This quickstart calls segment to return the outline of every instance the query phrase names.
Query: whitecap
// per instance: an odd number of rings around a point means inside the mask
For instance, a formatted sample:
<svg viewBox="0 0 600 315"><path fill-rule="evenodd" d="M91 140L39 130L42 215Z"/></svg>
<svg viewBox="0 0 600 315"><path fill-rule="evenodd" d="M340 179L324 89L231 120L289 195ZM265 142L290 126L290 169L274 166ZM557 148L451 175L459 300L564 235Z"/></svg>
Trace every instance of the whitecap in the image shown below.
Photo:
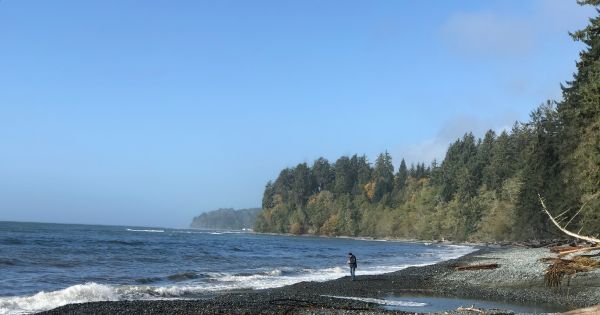
<svg viewBox="0 0 600 315"><path fill-rule="evenodd" d="M132 229L128 228L125 230L133 232L146 232L163 233L164 231L165 230L151 229Z"/></svg>

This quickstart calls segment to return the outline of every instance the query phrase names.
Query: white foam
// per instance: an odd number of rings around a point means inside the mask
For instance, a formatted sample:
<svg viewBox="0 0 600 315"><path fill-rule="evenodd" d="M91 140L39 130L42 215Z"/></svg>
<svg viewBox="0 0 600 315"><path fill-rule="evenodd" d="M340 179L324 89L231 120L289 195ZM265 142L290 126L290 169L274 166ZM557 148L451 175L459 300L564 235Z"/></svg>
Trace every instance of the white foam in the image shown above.
<svg viewBox="0 0 600 315"><path fill-rule="evenodd" d="M364 302L390 306L396 306L415 307L419 307L426 306L426 303L409 301L386 300L380 299L371 298L355 297L334 296L328 295L321 295L324 297L329 297L333 298L342 299L355 300Z"/></svg>
<svg viewBox="0 0 600 315"><path fill-rule="evenodd" d="M280 287L293 284L304 281L316 281L321 282L336 279L342 277L346 274L344 269L340 267L322 269L304 269L301 274L287 275L280 269L276 269L260 273L244 275L234 274L215 274L211 276L216 280L218 280L219 286L216 290L222 290L224 287L228 290L243 289L264 289ZM213 290L213 287L207 287L206 290Z"/></svg>
<svg viewBox="0 0 600 315"><path fill-rule="evenodd" d="M281 276L283 273L284 272L280 269L273 269L275 270L268 271L267 274L271 276Z"/></svg>
<svg viewBox="0 0 600 315"><path fill-rule="evenodd" d="M437 262L446 260L455 259L463 256L478 250L474 247L462 245L443 245L447 248L452 249L448 252L440 252L436 251L440 260Z"/></svg>
<svg viewBox="0 0 600 315"><path fill-rule="evenodd" d="M87 284L75 285L61 290L50 292L40 292L32 296L20 297L4 297L0 298L0 314L24 314L38 312L52 309L64 305L72 303L78 303L98 301L113 301L118 300L118 296L113 287L107 285L103 285L95 283L85 283Z"/></svg>
<svg viewBox="0 0 600 315"><path fill-rule="evenodd" d="M127 228L126 230L128 231L135 232L146 232L163 233L164 231L165 230L148 229L131 229Z"/></svg>

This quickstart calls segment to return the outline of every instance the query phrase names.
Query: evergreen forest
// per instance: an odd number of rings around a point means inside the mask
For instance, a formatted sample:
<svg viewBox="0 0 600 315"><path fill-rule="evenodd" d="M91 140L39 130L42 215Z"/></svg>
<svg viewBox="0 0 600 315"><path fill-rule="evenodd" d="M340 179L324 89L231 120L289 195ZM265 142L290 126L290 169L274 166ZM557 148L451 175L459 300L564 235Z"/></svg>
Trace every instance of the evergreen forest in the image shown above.
<svg viewBox="0 0 600 315"><path fill-rule="evenodd" d="M319 158L310 164L304 163L282 170L277 178L266 185L262 201L262 210L257 219L255 230L261 232L326 235L387 237L465 241L508 241L553 238L560 235L542 211L538 195L543 197L549 210L555 215L573 219L568 224L569 229L593 236L600 234L600 16L596 15L585 28L571 34L574 40L581 42L586 46L580 53L573 78L562 85L562 99L545 101L531 112L529 121L515 123L511 130L498 133L490 130L480 139L469 133L450 144L443 160L407 165L404 159L394 162L388 152L381 153L372 164L365 155L342 156L335 161ZM585 0L578 3L598 7L600 0Z"/></svg>

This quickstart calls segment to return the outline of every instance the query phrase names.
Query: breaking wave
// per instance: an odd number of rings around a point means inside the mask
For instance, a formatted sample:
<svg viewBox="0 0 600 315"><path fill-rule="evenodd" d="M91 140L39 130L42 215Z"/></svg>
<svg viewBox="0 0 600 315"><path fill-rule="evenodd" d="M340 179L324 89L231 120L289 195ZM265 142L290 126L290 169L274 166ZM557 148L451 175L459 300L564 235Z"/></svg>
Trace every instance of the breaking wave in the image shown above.
<svg viewBox="0 0 600 315"><path fill-rule="evenodd" d="M52 309L66 304L100 301L175 299L205 298L224 292L280 287L304 281L325 281L349 276L345 254L351 250L358 253L358 276L393 272L407 267L430 264L464 255L475 249L466 246L428 245L387 242L369 242L323 238L285 237L253 234L236 231L179 230L151 227L125 227L43 225L23 235L0 237L0 250L7 255L0 258L0 267L3 281L0 287L0 314L28 314ZM210 233L237 234L229 237ZM12 224L21 229L23 225Z"/></svg>
<svg viewBox="0 0 600 315"><path fill-rule="evenodd" d="M0 315L9 314L28 314L52 309L66 304L101 301L198 298L204 295L234 290L263 289L279 287L305 281L326 281L335 279L348 275L347 267L336 266L331 268L313 269L278 268L269 270L264 270L253 273L206 273L184 272L163 277L149 277L136 280L141 285L125 285L119 286L100 284L93 282L71 286L64 289L50 292L40 292L31 296L7 297L0 297ZM360 275L368 275L392 272L412 266L421 266L429 263L415 265L381 266L364 267L360 269ZM424 303L401 301L396 301L349 297L329 296L335 298L353 299L385 305L398 306L424 306ZM447 252L436 261L456 258L473 251L473 247L455 246L453 251ZM166 280L180 283L171 285L149 285L152 283L161 282Z"/></svg>
<svg viewBox="0 0 600 315"><path fill-rule="evenodd" d="M51 292L40 292L32 296L20 297L6 297L0 298L0 314L24 314L38 312L51 309L71 303L78 303L98 301L115 301L119 298L113 287L107 285L103 285L95 283L85 283L87 284L75 285L65 289Z"/></svg>
<svg viewBox="0 0 600 315"><path fill-rule="evenodd" d="M76 285L60 290L49 292L40 292L32 296L16 297L0 297L0 314L29 314L48 310L68 304L89 302L106 301L133 300L178 299L199 297L204 294L236 289L249 289L273 287L295 283L299 279L307 280L311 277L301 277L295 280L289 279L282 279L281 281L268 283L260 280L269 277L268 274L236 277L224 275L221 283L210 285L154 286L144 285L114 286L95 283L88 283ZM352 299L385 305L402 306L424 306L425 303L383 300L364 298L329 296L335 298ZM254 282L247 286L239 284L241 280ZM275 277L279 272L274 272ZM236 285L230 282L238 282Z"/></svg>
<svg viewBox="0 0 600 315"><path fill-rule="evenodd" d="M187 272L171 275L164 278L156 277L143 278L136 281L141 285L130 285L118 286L99 284L93 282L71 286L65 289L49 292L40 292L32 296L12 297L0 297L0 314L28 314L52 309L66 304L101 301L164 299L174 299L195 298L214 293L235 290L261 289L272 288L288 285L303 281L323 281L335 279L345 275L345 268L335 267L318 270L304 269L300 270L280 269L267 270L255 273L215 273L199 274L192 272ZM180 282L180 285L155 286L149 284L162 281L166 279L175 282ZM194 281L200 278L209 278L208 281Z"/></svg>

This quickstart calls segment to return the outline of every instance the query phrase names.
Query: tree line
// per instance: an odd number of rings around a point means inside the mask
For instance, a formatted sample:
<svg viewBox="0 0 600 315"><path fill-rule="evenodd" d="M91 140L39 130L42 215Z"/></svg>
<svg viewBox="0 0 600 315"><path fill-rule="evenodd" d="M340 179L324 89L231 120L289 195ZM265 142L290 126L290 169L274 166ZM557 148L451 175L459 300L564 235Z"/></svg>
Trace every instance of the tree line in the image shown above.
<svg viewBox="0 0 600 315"><path fill-rule="evenodd" d="M481 139L469 132L450 145L442 162L420 163L408 167L403 158L395 169L390 153L381 153L372 165L364 155L343 156L332 163L320 157L310 165L304 163L282 170L277 179L267 184L263 195L262 208L255 226L256 231L281 233L416 238L425 239L477 240L482 241L536 239L552 237L558 235L542 212L538 196L543 196L549 209L564 218L573 218L568 224L570 228L588 235L600 234L600 17L595 16L585 28L570 35L575 39L585 44L572 79L562 86L562 100L545 102L535 109L527 122L516 122L510 131L502 131L499 135L490 129ZM584 0L579 4L600 6L600 0Z"/></svg>

